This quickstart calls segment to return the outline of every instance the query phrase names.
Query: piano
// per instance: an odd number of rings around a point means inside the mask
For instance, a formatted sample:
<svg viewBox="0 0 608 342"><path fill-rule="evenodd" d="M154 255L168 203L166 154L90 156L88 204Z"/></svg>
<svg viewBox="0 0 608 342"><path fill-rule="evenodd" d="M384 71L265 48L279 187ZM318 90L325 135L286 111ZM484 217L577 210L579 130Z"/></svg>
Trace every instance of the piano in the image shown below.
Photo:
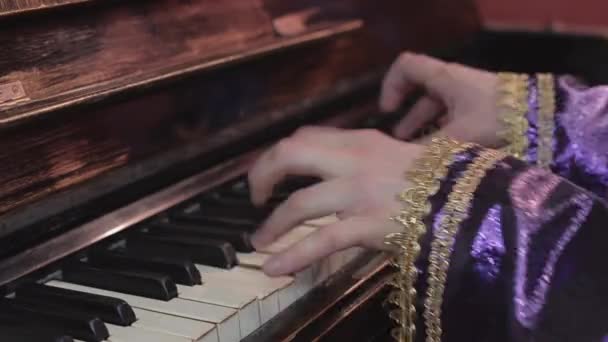
<svg viewBox="0 0 608 342"><path fill-rule="evenodd" d="M473 1L348 0L336 1L304 0L150 0L146 1L42 0L0 0L0 290L0 341L7 342L109 341L113 342L386 341L394 324L384 310L390 270L384 255L359 249L342 251L292 276L269 278L259 269L267 257L337 219L334 215L306 222L266 249L254 252L248 238L274 207L293 192L317 181L309 178L290 178L280 185L267 207L255 208L250 204L246 176L249 165L266 147L306 124L388 130L394 115L376 115L379 84L390 63L404 50L450 56L481 28Z"/></svg>

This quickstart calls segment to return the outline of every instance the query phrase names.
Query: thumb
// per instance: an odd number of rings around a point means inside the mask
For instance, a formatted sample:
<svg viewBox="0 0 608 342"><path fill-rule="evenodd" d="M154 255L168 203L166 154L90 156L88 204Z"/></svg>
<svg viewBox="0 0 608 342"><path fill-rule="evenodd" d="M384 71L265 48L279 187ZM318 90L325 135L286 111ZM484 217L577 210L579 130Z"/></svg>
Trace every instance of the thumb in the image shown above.
<svg viewBox="0 0 608 342"><path fill-rule="evenodd" d="M430 93L443 100L448 94L449 86L448 70L449 64L427 56L410 53L404 53L395 61L389 70L383 82L380 100L380 107L382 111L390 112L398 109L409 92L418 87L424 87Z"/></svg>

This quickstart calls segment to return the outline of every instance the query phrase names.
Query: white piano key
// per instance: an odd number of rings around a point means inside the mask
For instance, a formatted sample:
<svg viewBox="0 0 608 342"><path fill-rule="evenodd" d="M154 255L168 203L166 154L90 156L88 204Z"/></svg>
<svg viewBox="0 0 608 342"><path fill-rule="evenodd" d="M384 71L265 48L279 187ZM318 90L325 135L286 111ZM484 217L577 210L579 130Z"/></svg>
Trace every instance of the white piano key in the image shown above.
<svg viewBox="0 0 608 342"><path fill-rule="evenodd" d="M311 266L312 282L314 285L312 286L316 286L328 279L332 273L332 269L328 258L317 261Z"/></svg>
<svg viewBox="0 0 608 342"><path fill-rule="evenodd" d="M247 283L265 286L272 289L278 289L279 293L279 310L283 310L297 299L297 294L295 291L294 282L294 278L289 276L275 277L270 277L264 274L262 271L243 267L236 267L228 272L237 275L239 280Z"/></svg>
<svg viewBox="0 0 608 342"><path fill-rule="evenodd" d="M254 268L261 269L266 261L271 257L271 254L262 253L256 252L250 253L237 253L237 257L239 261L239 265L243 267L249 267Z"/></svg>
<svg viewBox="0 0 608 342"><path fill-rule="evenodd" d="M250 293L246 293L212 282L197 286L186 286L178 285L179 298L202 302L232 308L238 310L241 334L241 338L244 338L261 326L261 320L256 296Z"/></svg>
<svg viewBox="0 0 608 342"><path fill-rule="evenodd" d="M280 312L279 305L279 293L280 287L274 286L270 286L262 282L257 283L252 281L250 278L232 270L229 272L225 270L202 265L196 265L199 270L203 275L206 285L214 284L217 286L221 286L245 293L253 295L258 298L258 306L261 323L262 325Z"/></svg>
<svg viewBox="0 0 608 342"><path fill-rule="evenodd" d="M334 254L329 257L329 262L330 272L333 274L339 271L346 266L349 262L353 260L362 253L363 249L358 247L353 247L338 252Z"/></svg>
<svg viewBox="0 0 608 342"><path fill-rule="evenodd" d="M314 267L310 266L302 271L298 272L295 276L295 285L296 291L298 295L298 299L306 294L314 288L313 268Z"/></svg>
<svg viewBox="0 0 608 342"><path fill-rule="evenodd" d="M227 286L232 285L240 291L244 291L255 295L259 300L261 323L263 324L292 302L298 296L295 292L294 281L293 277L279 277L273 278L266 276L263 272L238 266L229 270L212 267L204 265L196 265L207 283L215 283L221 286Z"/></svg>
<svg viewBox="0 0 608 342"><path fill-rule="evenodd" d="M217 332L214 324L186 318L135 308L133 308L137 318L137 321L133 323L134 327L186 338L190 341L197 342L219 342Z"/></svg>
<svg viewBox="0 0 608 342"><path fill-rule="evenodd" d="M272 254L279 253L290 248L294 244L302 240L312 233L320 228L315 227L307 226L302 225L294 228L282 236L270 245L262 248L257 251L263 253Z"/></svg>
<svg viewBox="0 0 608 342"><path fill-rule="evenodd" d="M295 274L294 277L294 286L297 290L297 300L311 290L314 285L312 275L312 271L311 267ZM267 259L273 255L264 253L254 252L252 253L238 253L239 262L241 266L256 269L261 271L262 268Z"/></svg>
<svg viewBox="0 0 608 342"><path fill-rule="evenodd" d="M345 265L352 261L365 252L365 248L359 247L353 247L343 251L344 255L344 257Z"/></svg>
<svg viewBox="0 0 608 342"><path fill-rule="evenodd" d="M47 283L47 285L113 297L123 299L133 307L197 320L215 324L218 337L220 342L235 341L239 341L240 337L239 318L236 310L224 307L177 298L169 301L163 301L110 291L59 281L54 280Z"/></svg>
<svg viewBox="0 0 608 342"><path fill-rule="evenodd" d="M343 266L344 264L344 255L343 251L341 251L334 253L326 258L328 265L330 275L332 275L339 271Z"/></svg>
<svg viewBox="0 0 608 342"><path fill-rule="evenodd" d="M140 329L135 327L124 327L107 324L106 325L110 334L109 341L114 342L190 342L192 341L184 337L174 336L152 331Z"/></svg>

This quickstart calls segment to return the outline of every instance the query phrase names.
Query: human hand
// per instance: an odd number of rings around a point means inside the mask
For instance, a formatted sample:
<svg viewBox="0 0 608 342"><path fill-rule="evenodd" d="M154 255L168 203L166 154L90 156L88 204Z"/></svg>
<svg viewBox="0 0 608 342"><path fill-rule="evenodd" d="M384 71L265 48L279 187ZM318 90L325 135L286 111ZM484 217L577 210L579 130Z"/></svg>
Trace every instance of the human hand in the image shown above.
<svg viewBox="0 0 608 342"><path fill-rule="evenodd" d="M271 196L273 187L288 175L313 176L323 179L320 183L294 193L274 211L253 236L252 243L258 249L271 243L290 230L305 221L337 213L341 220L318 230L287 250L272 257L263 268L267 274L275 276L293 273L335 252L354 246L361 246L385 251L384 239L387 234L401 231L401 226L389 218L400 211L401 205L397 200L397 195L407 187L405 172L423 151L425 147L395 140L375 130L346 130L317 127L307 127L299 130L293 135L281 141L262 155L249 172L249 181L253 202L257 205L263 204Z"/></svg>
<svg viewBox="0 0 608 342"><path fill-rule="evenodd" d="M498 135L501 127L497 103L498 99L498 78L496 74L456 64L448 63L426 56L409 53L403 53L391 67L384 80L380 100L380 109L385 112L392 112L397 110L408 95L418 88L422 88L426 93L394 128L394 134L397 138L408 140L421 129L438 118L440 114L445 113L439 122L442 127L434 136L448 137L461 141L475 142L490 147L499 147L502 143ZM425 137L421 142L428 142L433 137Z"/></svg>

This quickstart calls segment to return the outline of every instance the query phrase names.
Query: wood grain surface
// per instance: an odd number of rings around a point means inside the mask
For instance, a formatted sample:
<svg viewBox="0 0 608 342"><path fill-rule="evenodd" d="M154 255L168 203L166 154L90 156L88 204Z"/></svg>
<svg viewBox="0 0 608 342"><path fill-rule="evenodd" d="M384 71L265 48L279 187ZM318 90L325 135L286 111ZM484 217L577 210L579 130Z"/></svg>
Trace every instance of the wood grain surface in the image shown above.
<svg viewBox="0 0 608 342"><path fill-rule="evenodd" d="M335 2L312 0L290 1L268 0L196 1L157 0L110 2L104 6L76 7L72 10L46 13L44 21L37 18L6 22L0 29L0 84L21 85L25 96L5 95L10 99L0 105L0 120L15 120L0 129L0 216L0 234L15 230L17 223L28 223L54 213L57 208L74 206L134 181L144 173L140 163L160 155L166 156L164 163L147 164L145 171L165 169L175 160L221 146L222 140L234 140L255 128L260 131L289 112L288 108L305 107L343 91L345 86L372 74L379 75L404 50L431 51L457 45L480 27L471 1L388 1L354 0ZM315 9L304 21L306 29L296 36L284 37L275 32L275 20L310 9ZM277 42L313 34L320 28L325 28L326 38L286 48ZM103 186L95 186L96 180L128 166L135 171L126 176L108 179ZM361 29L333 34L332 29L360 19ZM246 53L261 46L272 47L254 58L240 59ZM45 201L58 201L63 204L49 209ZM191 68L197 65L210 65L201 69Z"/></svg>

